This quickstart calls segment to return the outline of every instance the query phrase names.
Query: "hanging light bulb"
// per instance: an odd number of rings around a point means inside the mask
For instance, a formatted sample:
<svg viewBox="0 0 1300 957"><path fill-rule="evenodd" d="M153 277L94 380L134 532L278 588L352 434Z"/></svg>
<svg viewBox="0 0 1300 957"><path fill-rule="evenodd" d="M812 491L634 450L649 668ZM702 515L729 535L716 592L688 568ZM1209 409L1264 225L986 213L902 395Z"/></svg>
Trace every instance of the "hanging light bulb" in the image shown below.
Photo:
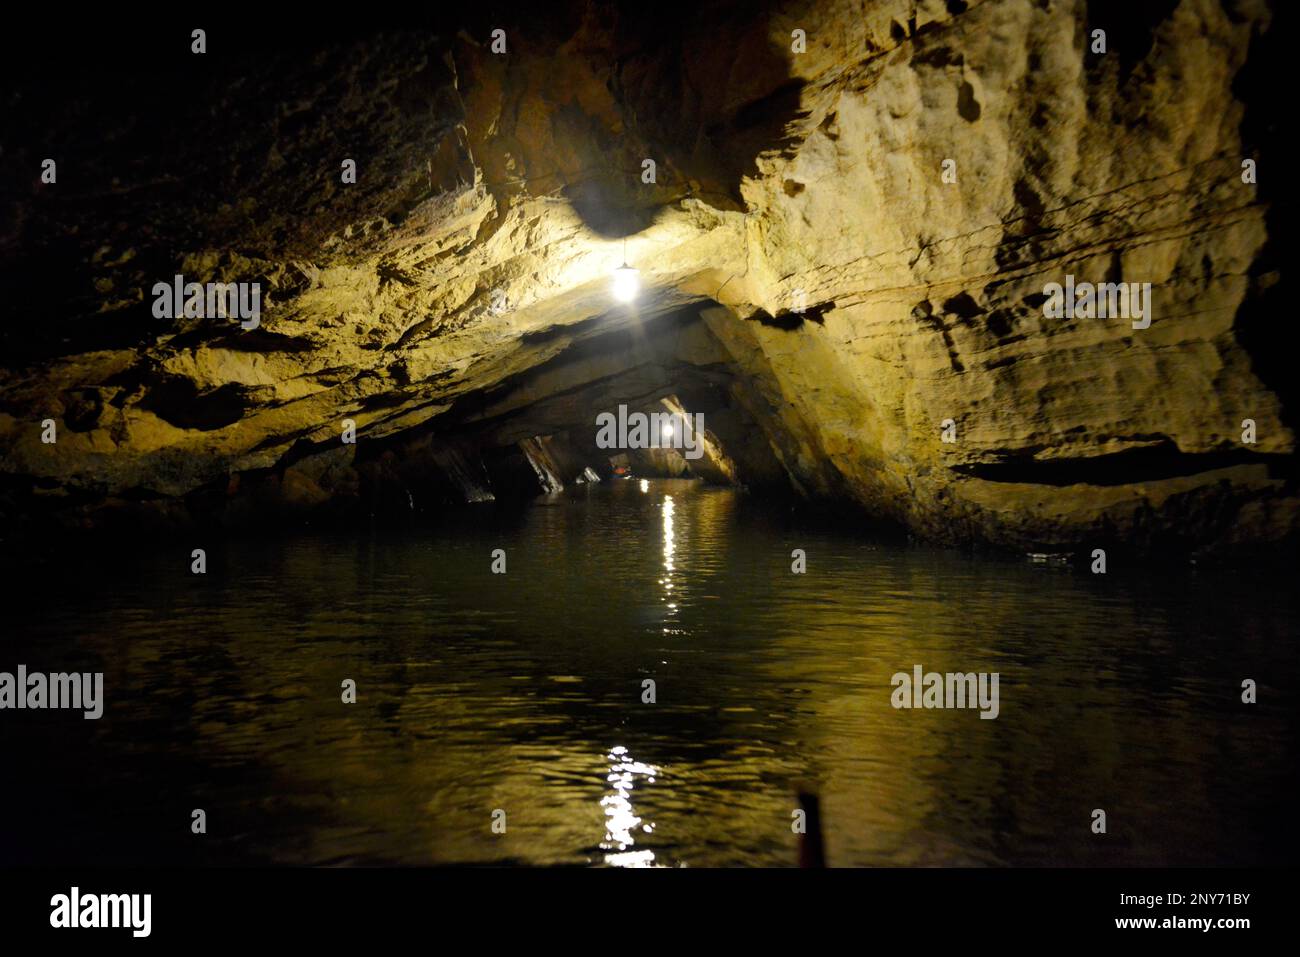
<svg viewBox="0 0 1300 957"><path fill-rule="evenodd" d="M628 303L635 299L640 289L639 271L625 263L614 271L614 277L612 290L615 298L621 302Z"/></svg>
<svg viewBox="0 0 1300 957"><path fill-rule="evenodd" d="M614 271L614 275L612 291L615 298L620 302L629 303L635 299L639 291L640 283L638 270L628 264L626 260L626 237L624 243L624 263Z"/></svg>

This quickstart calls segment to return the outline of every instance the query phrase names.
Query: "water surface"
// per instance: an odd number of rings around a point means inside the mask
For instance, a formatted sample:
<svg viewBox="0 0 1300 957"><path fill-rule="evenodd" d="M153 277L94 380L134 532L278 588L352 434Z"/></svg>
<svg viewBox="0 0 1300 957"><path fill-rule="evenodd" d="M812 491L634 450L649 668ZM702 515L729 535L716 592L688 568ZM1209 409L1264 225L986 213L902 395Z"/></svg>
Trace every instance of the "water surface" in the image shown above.
<svg viewBox="0 0 1300 957"><path fill-rule="evenodd" d="M1287 575L1112 565L1108 574L889 543L837 528L807 528L739 493L678 480L632 481L577 488L513 512L487 506L407 524L256 539L137 545L39 558L11 571L0 670L104 670L108 706L99 722L64 712L0 711L0 760L4 760L0 860L12 863L498 864L655 866L794 865L798 854L791 823L799 788L819 794L830 865L1201 864L1281 863L1295 834L1282 812L1295 755L1296 597ZM895 710L891 675L921 665L928 671L999 672L1000 716L982 721L977 710ZM207 548L208 574L190 574L190 547ZM1260 704L1241 704L1240 681L1258 681ZM190 834L192 808L206 810L207 834ZM1094 808L1108 813L1108 834L1090 832ZM794 548L807 552L807 574L791 573ZM341 703L343 680L356 681L357 703ZM491 573L494 548L505 549L506 574ZM505 833L493 833L494 811L504 812Z"/></svg>

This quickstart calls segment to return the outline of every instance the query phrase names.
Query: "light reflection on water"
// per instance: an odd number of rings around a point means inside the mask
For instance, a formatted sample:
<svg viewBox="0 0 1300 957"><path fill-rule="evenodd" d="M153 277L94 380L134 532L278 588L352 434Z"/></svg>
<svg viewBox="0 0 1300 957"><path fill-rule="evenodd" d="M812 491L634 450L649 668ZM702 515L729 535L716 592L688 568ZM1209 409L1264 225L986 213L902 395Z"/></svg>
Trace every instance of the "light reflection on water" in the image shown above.
<svg viewBox="0 0 1300 957"><path fill-rule="evenodd" d="M673 522L674 503L671 495L665 495L661 507L663 515L663 549L665 576L661 581L665 588L666 594L664 600L667 604L668 616L666 620L664 632L669 634L671 630L667 625L671 624L671 620L677 609L677 604L672 600L673 578L674 567L673 562L674 543Z"/></svg>
<svg viewBox="0 0 1300 957"><path fill-rule="evenodd" d="M798 857L790 819L799 787L818 791L831 865L1247 863L1281 858L1288 850L1268 835L1281 822L1294 753L1295 596L1284 576L1115 566L1105 578L1054 566L876 543L835 530L800 529L734 492L654 479L577 488L512 515L485 508L407 528L144 547L16 570L1 667L106 670L107 714L99 723L60 713L7 712L0 745L43 788L2 790L3 822L25 822L0 836L0 860L457 864L510 863L633 866L792 865ZM935 671L999 671L1001 716L981 722L976 711L894 711L889 678L918 664ZM201 846L187 839L190 808L204 807L211 826ZM1243 676L1260 681L1260 705L1246 710L1237 697ZM1088 828L1092 808L1107 807L1111 833L1099 840ZM209 575L188 574L190 548L208 547ZM506 548L509 574L491 575L490 551ZM807 551L807 574L791 574L792 549ZM339 702L344 678L357 681L357 704ZM495 808L508 814L506 834L491 831ZM655 703L643 703L644 680L655 681Z"/></svg>
<svg viewBox="0 0 1300 957"><path fill-rule="evenodd" d="M654 865L655 856L653 850L632 850L639 832L653 833L653 824L644 821L634 813L631 797L638 776L647 784L653 784L659 770L631 759L625 747L616 745L608 755L611 765L607 779L612 793L602 798L601 803L607 818L607 831L601 846L604 850L616 852L604 854L604 863L621 867L645 867Z"/></svg>

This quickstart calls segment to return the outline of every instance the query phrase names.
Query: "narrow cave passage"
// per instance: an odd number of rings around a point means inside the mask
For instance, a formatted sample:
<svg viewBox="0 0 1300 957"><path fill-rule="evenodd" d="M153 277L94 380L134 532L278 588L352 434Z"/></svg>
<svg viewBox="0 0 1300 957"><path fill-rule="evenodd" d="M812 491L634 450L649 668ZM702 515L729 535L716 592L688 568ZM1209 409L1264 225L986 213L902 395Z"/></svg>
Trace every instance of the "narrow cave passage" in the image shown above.
<svg viewBox="0 0 1300 957"><path fill-rule="evenodd" d="M636 477L693 478L715 486L746 487L761 494L789 497L793 490L770 444L745 404L752 398L745 379L700 318L705 302L620 328L616 323L568 341L551 359L480 394L466 395L444 414L357 457L358 506L376 511L442 507L489 500L519 500L560 491L566 486ZM305 458L298 454L291 467L302 469Z"/></svg>
<svg viewBox="0 0 1300 957"><path fill-rule="evenodd" d="M1290 863L1300 594L1293 586L1300 517L1286 248L1279 96L1290 49L1277 0L981 0L701 0L688 6L563 0L432 7L404 28L362 14L188 23L191 12L0 35L0 304L0 578L6 585L0 661L0 865L106 869L104 884L212 882L212 910L239 915L228 896L297 885L299 867L789 867L1269 867ZM594 919L661 941L653 897L607 895L600 885ZM988 911L997 926L1021 928L1045 879L1037 870ZM467 924L452 896L419 882L417 918ZM797 899L719 924L811 923ZM491 884L489 931L518 919L520 897ZM926 931L962 896L915 893ZM352 914L325 895L302 914Z"/></svg>

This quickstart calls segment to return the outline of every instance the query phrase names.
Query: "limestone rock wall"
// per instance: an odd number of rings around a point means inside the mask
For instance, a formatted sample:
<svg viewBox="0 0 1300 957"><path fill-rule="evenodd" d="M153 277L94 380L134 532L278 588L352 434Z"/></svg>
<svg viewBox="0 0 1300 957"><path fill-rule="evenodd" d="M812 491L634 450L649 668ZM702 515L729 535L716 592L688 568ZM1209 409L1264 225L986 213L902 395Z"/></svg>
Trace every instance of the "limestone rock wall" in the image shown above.
<svg viewBox="0 0 1300 957"><path fill-rule="evenodd" d="M641 6L575 2L504 18L331 39L309 49L271 45L200 66L182 50L160 78L119 51L92 66L122 72L111 87L21 85L0 104L7 134L0 208L0 282L9 318L0 331L0 505L8 522L98 522L105 510L147 511L165 525L204 501L256 500L307 511L388 489L398 499L486 499L492 476L534 472L519 443L561 433L576 448L596 409L676 398L688 412L708 407L715 476L855 506L930 539L1034 548L1113 543L1191 547L1263 544L1296 535L1293 398L1278 344L1287 336L1275 201L1278 131L1266 118L1281 70L1280 11L1262 0L1182 0L1141 6L1064 0L806 0L788 3L701 3L674 17ZM257 330L210 318L156 318L150 288L179 272L189 281L260 281L267 303ZM1070 274L1080 282L1151 283L1151 325L1136 330L1126 318L1049 318L1044 288ZM610 300L609 273L626 258L640 269L644 292L632 307ZM38 182L42 156L60 159L58 183ZM492 53L488 30L506 28L508 53ZM1242 183L1242 160L1259 162L1259 184ZM340 182L342 158L357 161L357 183ZM43 420L57 422L58 443L42 442ZM345 420L355 424L357 445L339 443ZM1093 52L1093 30L1106 30L1107 52Z"/></svg>
<svg viewBox="0 0 1300 957"><path fill-rule="evenodd" d="M936 538L1077 544L1092 539L1215 538L1246 520L1263 537L1295 528L1290 467L1295 441L1278 396L1262 382L1240 340L1241 322L1261 287L1278 281L1261 256L1271 236L1256 186L1242 183L1242 159L1255 156L1240 137L1246 109L1233 90L1269 13L1257 4L1178 3L1142 37L1110 29L1111 54L1088 53L1090 29L1126 22L1116 10L1108 20L1067 4L985 2L953 15L931 4L888 39L884 22L824 34L794 66L805 78L803 136L795 153L760 163L767 175L745 184L748 203L762 212L748 223L749 272L718 297L734 310L789 308L797 288L825 311L792 334L712 310L709 325L756 378L786 466L813 492L848 494ZM1152 283L1151 325L1138 331L1125 319L1050 319L1043 314L1044 286L1071 274L1081 281ZM881 51L846 71L851 49L864 44ZM1244 419L1257 425L1256 444L1242 444ZM941 441L945 419L954 423L956 442ZM939 171L953 159L956 182L945 183ZM1287 341L1274 314L1275 343Z"/></svg>

